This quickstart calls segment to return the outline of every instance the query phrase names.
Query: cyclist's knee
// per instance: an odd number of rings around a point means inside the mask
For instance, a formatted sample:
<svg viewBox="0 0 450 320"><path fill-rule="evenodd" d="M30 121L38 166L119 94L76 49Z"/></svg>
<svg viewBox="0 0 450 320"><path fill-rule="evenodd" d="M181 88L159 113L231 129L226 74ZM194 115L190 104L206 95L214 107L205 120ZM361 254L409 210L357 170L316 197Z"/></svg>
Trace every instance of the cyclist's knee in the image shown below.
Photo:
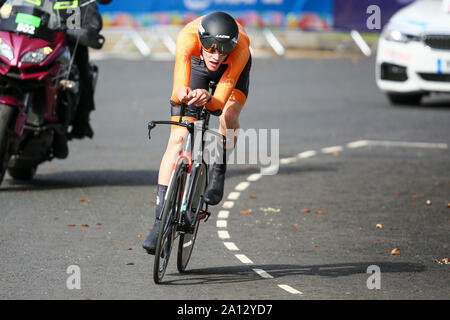
<svg viewBox="0 0 450 320"><path fill-rule="evenodd" d="M239 127L239 112L237 112L231 108L226 108L220 118L220 124L223 128L228 129L238 129Z"/></svg>
<svg viewBox="0 0 450 320"><path fill-rule="evenodd" d="M178 154L182 150L182 146L183 140L185 134L185 130L181 129L175 129L173 130L172 130L170 135L167 147L166 152L174 153Z"/></svg>

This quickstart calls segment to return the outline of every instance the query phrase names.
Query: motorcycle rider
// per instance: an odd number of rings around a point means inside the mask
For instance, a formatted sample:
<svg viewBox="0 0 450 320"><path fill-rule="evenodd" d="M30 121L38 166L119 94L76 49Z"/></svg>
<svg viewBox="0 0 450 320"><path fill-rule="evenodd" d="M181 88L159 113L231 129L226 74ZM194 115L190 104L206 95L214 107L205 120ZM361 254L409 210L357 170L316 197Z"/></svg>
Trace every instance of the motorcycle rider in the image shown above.
<svg viewBox="0 0 450 320"><path fill-rule="evenodd" d="M80 80L80 99L79 103L71 131L69 135L72 138L81 139L85 137L93 138L94 133L90 123L90 113L95 109L93 84L89 61L89 49L87 45L81 41L77 42L77 30L68 30L69 40L69 45L74 56L74 62L77 66L79 70ZM95 38L100 32L103 26L102 19L95 1L85 5L81 4L80 9L80 25L81 29L89 34L89 37ZM98 2L103 3L103 1Z"/></svg>

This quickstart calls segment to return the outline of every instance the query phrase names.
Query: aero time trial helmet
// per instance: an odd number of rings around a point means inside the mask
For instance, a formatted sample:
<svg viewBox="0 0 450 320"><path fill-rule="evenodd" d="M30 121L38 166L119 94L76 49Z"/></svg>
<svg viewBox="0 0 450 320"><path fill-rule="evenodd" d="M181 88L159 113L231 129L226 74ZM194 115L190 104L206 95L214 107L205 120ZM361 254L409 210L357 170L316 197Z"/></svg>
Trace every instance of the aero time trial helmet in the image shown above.
<svg viewBox="0 0 450 320"><path fill-rule="evenodd" d="M239 29L237 24L233 17L224 12L213 12L213 13L206 15L201 21L198 28L199 36L203 49L209 52L213 52L216 50L221 54L228 54L233 50L237 43L239 34Z"/></svg>

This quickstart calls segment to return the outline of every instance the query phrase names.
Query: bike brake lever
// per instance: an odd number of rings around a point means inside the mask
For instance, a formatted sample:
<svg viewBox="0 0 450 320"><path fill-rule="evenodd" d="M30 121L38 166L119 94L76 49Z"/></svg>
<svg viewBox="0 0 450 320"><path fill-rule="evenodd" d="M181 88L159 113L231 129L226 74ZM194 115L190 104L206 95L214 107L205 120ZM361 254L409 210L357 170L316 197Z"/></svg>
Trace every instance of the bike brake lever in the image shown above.
<svg viewBox="0 0 450 320"><path fill-rule="evenodd" d="M150 121L148 124L148 136L150 141L151 139L151 131L154 127L155 129L156 123L155 125L154 121Z"/></svg>

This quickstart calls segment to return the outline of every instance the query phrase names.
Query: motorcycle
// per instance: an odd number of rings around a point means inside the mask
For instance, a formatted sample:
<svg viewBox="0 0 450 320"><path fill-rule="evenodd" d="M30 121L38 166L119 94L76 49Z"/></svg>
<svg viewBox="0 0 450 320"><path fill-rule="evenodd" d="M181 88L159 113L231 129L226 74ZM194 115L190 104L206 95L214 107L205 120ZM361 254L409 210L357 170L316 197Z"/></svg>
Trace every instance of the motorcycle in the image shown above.
<svg viewBox="0 0 450 320"><path fill-rule="evenodd" d="M0 11L0 185L7 170L12 179L25 180L32 179L38 166L42 163L56 158L65 159L68 154L67 143L70 139L69 128L74 122L80 97L80 78L78 69L73 58L78 45L101 49L105 37L80 28L70 28L69 22L73 22L74 15L68 17L67 12L75 12L83 5L83 1L27 0L15 0L4 3ZM89 63L90 75L94 91L98 75L98 69L96 65ZM111 0L97 0L100 4L108 4ZM96 0L88 0L87 5Z"/></svg>

